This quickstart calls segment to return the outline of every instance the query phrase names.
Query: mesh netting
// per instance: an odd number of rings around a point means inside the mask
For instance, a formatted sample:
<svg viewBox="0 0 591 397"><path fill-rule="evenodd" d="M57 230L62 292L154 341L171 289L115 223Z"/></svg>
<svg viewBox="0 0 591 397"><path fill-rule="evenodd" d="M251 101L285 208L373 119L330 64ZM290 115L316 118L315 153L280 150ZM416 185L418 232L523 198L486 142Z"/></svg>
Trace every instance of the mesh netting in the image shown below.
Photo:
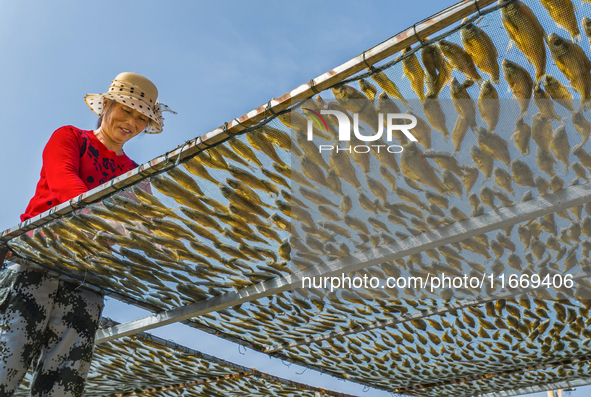
<svg viewBox="0 0 591 397"><path fill-rule="evenodd" d="M166 310L240 291L267 291L253 299L242 293L241 304L193 317L188 324L291 361L377 388L424 395L474 395L589 377L589 313L591 289L587 274L591 247L591 208L584 197L571 206L540 216L534 215L541 205L558 207L586 189L591 163L588 139L591 129L586 108L591 97L589 42L580 38L589 32L588 5L575 12L570 1L507 1L505 7L450 32L444 39L406 49L396 62L372 69L292 107L254 129L211 148L162 173L11 240L8 245L18 255L154 311ZM282 288L293 275L333 275L353 263L358 267L342 276L376 278L377 286L333 289L330 285ZM413 115L417 121L411 137L395 131L392 141L366 139L389 126L379 114ZM434 286L434 279L444 275L482 280L477 286ZM386 286L387 278L408 280L411 276L425 281L425 285ZM426 240L455 235L457 241L420 249ZM339 141L342 126L334 111L349 119L348 142ZM397 249L418 246L416 253L396 256ZM477 233L483 222L496 227ZM522 217L508 223L506 214Z"/></svg>

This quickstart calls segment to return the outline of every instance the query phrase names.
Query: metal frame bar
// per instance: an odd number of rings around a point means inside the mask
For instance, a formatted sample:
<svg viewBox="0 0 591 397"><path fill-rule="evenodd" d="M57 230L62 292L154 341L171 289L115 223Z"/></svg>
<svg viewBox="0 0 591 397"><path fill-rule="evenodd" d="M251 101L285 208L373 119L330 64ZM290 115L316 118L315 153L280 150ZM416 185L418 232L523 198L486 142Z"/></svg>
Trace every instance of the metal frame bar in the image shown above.
<svg viewBox="0 0 591 397"><path fill-rule="evenodd" d="M283 95L229 122L223 127L219 127L178 147L162 156L156 158L102 185L8 229L0 233L0 247L5 246L9 240L27 231L34 229L71 212L76 209L97 201L140 180L144 179L170 165L171 160L184 160L216 144L265 119L267 112L277 113L287 109L295 102L311 97L317 92L324 90L361 71L369 65L377 63L419 41L420 37L427 37L474 13L481 11L497 0L474 0L469 2L462 2L452 6L362 53L362 54Z"/></svg>
<svg viewBox="0 0 591 397"><path fill-rule="evenodd" d="M591 355L559 361L557 362L549 362L542 364L517 368L512 370L478 375L457 379L410 387L395 389L394 392L403 393L414 392L437 386L450 385L469 382L482 379L490 379L494 377L511 374L522 373L530 371L535 371L545 369L552 366L559 366L582 362L587 362L591 359Z"/></svg>
<svg viewBox="0 0 591 397"><path fill-rule="evenodd" d="M591 377L588 378L584 378L567 381L556 382L554 383L549 383L542 385L537 385L508 391L496 392L478 395L477 397L508 397L541 392L552 390L563 389L569 387L582 386L591 385Z"/></svg>
<svg viewBox="0 0 591 397"><path fill-rule="evenodd" d="M189 354L199 358L225 366L240 372L237 374L225 375L192 382L188 382L149 389L140 392L151 392L169 389L187 387L229 378L239 376L254 376L276 382L313 391L326 395L340 397L355 397L355 396L308 385L268 374L255 369L242 366L190 348L148 333L141 333L133 336L139 340L146 339L181 352ZM101 324L113 326L120 323L104 317ZM131 396L138 392L130 392L126 393L109 395L109 397L120 396Z"/></svg>
<svg viewBox="0 0 591 397"><path fill-rule="evenodd" d="M591 184L587 183L561 190L556 193L537 197L529 201L498 209L477 217L391 243L340 259L332 261L271 280L201 301L99 331L96 336L96 343L100 343L194 317L286 291L295 288L299 288L302 278L319 276L328 277L356 271L385 262L466 239L473 236L499 229L536 218L591 201Z"/></svg>

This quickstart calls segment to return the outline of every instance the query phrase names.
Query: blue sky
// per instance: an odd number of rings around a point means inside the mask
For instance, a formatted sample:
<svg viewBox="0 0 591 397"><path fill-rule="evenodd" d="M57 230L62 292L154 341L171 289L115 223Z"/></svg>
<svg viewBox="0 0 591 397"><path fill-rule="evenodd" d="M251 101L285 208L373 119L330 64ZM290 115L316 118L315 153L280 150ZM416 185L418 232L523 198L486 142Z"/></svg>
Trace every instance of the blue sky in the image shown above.
<svg viewBox="0 0 591 397"><path fill-rule="evenodd" d="M0 136L0 163L2 188L0 192L0 231L15 225L33 195L41 167L41 153L51 133L60 126L70 124L83 129L94 129L96 117L83 102L84 94L104 92L113 78L120 72L129 71L144 74L158 86L161 101L177 111L178 115L165 114L165 129L161 135L137 137L126 145L125 152L138 163L143 163L188 140L205 133L345 62L418 21L454 3L448 0L392 1L308 1L288 2L266 1L122 1L96 2L66 1L0 1L0 63L2 132ZM386 396L390 394L372 391L364 392L362 387L312 373L298 374L302 369L280 365L279 361L254 353L239 354L237 346L181 325L174 325L154 331L158 335L235 362L302 382L367 396ZM118 321L126 321L143 316L145 312L108 299L104 314Z"/></svg>

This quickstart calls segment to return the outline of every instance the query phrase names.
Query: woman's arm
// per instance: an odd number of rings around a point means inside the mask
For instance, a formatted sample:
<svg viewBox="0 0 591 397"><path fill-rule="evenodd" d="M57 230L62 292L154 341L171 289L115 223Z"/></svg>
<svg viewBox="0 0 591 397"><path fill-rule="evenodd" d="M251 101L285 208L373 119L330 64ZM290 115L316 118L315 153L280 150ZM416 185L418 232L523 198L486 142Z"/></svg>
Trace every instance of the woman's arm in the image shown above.
<svg viewBox="0 0 591 397"><path fill-rule="evenodd" d="M80 164L80 139L75 131L67 127L62 127L55 131L43 151L43 162L48 186L51 191L58 199L60 203L67 201L89 190L79 176Z"/></svg>

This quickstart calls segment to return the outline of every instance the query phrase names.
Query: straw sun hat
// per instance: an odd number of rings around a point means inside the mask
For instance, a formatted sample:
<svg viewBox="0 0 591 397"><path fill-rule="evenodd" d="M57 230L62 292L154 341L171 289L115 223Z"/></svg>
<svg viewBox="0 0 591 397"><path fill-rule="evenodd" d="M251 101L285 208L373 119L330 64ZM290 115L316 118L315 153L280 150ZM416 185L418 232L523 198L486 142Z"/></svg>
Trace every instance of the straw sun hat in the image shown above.
<svg viewBox="0 0 591 397"><path fill-rule="evenodd" d="M163 127L163 122L162 111L168 111L175 114L177 113L157 101L158 92L157 88L150 80L143 76L135 73L124 72L118 75L112 82L107 92L100 94L86 94L85 101L92 111L100 117L103 113L103 98L111 99L136 110L150 118L150 121L143 132L151 134L156 134L161 132Z"/></svg>

